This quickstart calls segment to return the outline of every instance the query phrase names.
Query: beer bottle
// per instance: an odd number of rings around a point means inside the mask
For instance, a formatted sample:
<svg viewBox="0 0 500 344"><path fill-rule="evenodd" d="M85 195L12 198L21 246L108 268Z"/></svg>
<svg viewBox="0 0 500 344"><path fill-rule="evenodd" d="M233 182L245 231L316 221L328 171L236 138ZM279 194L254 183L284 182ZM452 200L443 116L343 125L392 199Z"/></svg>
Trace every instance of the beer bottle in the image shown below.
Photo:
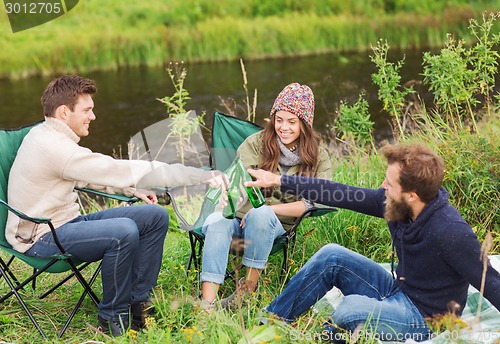
<svg viewBox="0 0 500 344"><path fill-rule="evenodd" d="M260 188L253 186L247 186L249 187L245 187L248 197L251 203L254 208L257 208L265 204L265 199L260 189ZM248 181L252 181L252 179L248 172L246 170L240 158L239 157L237 163L241 173L242 179L242 183L244 183Z"/></svg>
<svg viewBox="0 0 500 344"><path fill-rule="evenodd" d="M219 187L210 187L207 191L205 195L205 199L206 197L212 204L217 205L219 201L219 199L222 193L222 189ZM236 164L232 164L224 173L225 175L229 176L233 173L237 166Z"/></svg>
<svg viewBox="0 0 500 344"><path fill-rule="evenodd" d="M223 216L226 218L231 219L235 218L238 203L240 195L240 191L241 175L238 167L233 172L230 179L230 185L227 191L227 203L223 210Z"/></svg>
<svg viewBox="0 0 500 344"><path fill-rule="evenodd" d="M205 196L206 199L212 203L212 204L217 205L218 202L222 192L222 189L219 187L210 187L206 193Z"/></svg>

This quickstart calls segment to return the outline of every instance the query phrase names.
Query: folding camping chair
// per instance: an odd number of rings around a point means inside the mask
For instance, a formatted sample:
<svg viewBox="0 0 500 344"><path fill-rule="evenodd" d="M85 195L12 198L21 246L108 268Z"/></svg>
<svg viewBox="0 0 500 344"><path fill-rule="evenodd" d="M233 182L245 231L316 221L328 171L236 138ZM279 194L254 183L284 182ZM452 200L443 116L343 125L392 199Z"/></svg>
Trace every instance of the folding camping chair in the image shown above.
<svg viewBox="0 0 500 344"><path fill-rule="evenodd" d="M195 269L199 270L201 265L202 251L205 237L202 231L202 226L206 218L214 211L215 207L212 203L203 199L207 187L204 185L196 190L190 190L190 192L169 189L168 192L170 196L174 210L180 222L178 226L189 232L191 251L187 267L188 272L194 262ZM235 158L238 147L248 136L263 129L254 123L220 113L215 111L213 120L212 133L211 166L215 169L223 171L229 167ZM303 218L310 216L321 216L336 209L328 207L318 207L306 211L285 234L277 238L274 243L271 255L283 250L283 260L280 273L280 281L282 281L287 272L288 266L288 247L295 242L296 231ZM226 278L235 279L234 271L226 271Z"/></svg>
<svg viewBox="0 0 500 344"><path fill-rule="evenodd" d="M11 256L6 263L0 256L0 273L10 288L10 292L0 297L0 304L14 294L24 310L34 325L43 337L47 337L25 302L19 291L23 289L27 284L31 283L34 290L36 278L43 273L60 273L68 271L72 273L39 297L43 299L68 280L75 276L84 290L81 296L64 325L59 332L59 338L63 335L87 294L96 305L100 302L91 288L100 271L101 263L87 282L80 272L90 264L79 261L66 252L58 240L54 227L50 219L46 218L35 218L21 212L9 206L7 202L7 187L10 170L22 141L27 133L37 124L10 130L0 129L0 249ZM37 258L29 256L14 250L5 238L5 233L8 211L12 212L22 219L37 224L47 224L50 228L56 243L61 253L50 258ZM34 269L32 274L21 283L9 267L15 258L25 263ZM126 198L121 195L116 195L122 201L134 202L138 198Z"/></svg>

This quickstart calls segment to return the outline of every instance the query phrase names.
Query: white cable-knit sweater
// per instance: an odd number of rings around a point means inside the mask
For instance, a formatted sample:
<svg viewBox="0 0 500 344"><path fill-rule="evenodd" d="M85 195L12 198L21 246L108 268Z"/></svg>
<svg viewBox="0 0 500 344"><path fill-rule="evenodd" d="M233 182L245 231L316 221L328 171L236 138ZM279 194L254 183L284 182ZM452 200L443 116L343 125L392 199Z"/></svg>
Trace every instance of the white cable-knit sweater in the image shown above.
<svg viewBox="0 0 500 344"><path fill-rule="evenodd" d="M133 196L136 187L145 188L156 186L173 186L199 184L206 175L203 170L178 164L170 165L156 161L126 160L116 159L90 150L78 145L79 138L64 122L47 116L45 122L31 130L24 138L10 172L8 186L8 202L11 206L32 217L50 218L56 228L64 224L80 215L75 186L83 187L87 186L110 193L122 193L128 196ZM9 213L6 230L6 238L16 251L24 252L30 248L38 238L50 230L48 225L38 225L19 219L16 215Z"/></svg>

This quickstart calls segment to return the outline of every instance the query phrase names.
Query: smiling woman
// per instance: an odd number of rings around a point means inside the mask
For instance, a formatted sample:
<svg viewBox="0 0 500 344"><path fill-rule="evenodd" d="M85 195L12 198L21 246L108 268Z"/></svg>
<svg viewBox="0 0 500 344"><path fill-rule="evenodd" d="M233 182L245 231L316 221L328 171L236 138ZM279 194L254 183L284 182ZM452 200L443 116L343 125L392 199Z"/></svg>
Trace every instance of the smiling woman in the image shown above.
<svg viewBox="0 0 500 344"><path fill-rule="evenodd" d="M249 202L244 203L232 218L225 217L224 212L214 212L205 220L203 231L205 238L203 253L203 265L200 277L202 282L202 306L209 310L213 308L219 287L223 283L232 239L234 237L244 240L243 251L243 264L246 268L246 273L232 295L220 301L222 308L234 307L236 298L255 291L262 271L266 265L275 239L283 235L305 211L313 208L312 202L293 196L282 194L278 188L266 188L264 192L266 204L254 209ZM237 154L246 168L260 168L281 175L298 175L331 179L331 162L327 151L319 145L319 138L312 128L314 113L314 94L308 86L292 82L279 93L270 111L270 119L264 129L246 138L238 149Z"/></svg>
<svg viewBox="0 0 500 344"><path fill-rule="evenodd" d="M300 131L301 125L298 116L289 112L279 110L275 115L275 130L282 143L292 152L296 150L301 130Z"/></svg>

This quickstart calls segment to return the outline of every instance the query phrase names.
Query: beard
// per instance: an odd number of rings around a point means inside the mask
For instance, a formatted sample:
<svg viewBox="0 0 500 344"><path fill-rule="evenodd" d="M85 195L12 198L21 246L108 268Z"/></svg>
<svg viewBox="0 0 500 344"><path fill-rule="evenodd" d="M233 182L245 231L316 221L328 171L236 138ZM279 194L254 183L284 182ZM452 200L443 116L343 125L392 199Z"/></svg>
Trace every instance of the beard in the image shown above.
<svg viewBox="0 0 500 344"><path fill-rule="evenodd" d="M410 220L412 218L413 214L412 208L410 206L407 201L403 198L399 201L395 200L394 198L386 197L385 205L386 205L384 216L385 220L389 222Z"/></svg>

